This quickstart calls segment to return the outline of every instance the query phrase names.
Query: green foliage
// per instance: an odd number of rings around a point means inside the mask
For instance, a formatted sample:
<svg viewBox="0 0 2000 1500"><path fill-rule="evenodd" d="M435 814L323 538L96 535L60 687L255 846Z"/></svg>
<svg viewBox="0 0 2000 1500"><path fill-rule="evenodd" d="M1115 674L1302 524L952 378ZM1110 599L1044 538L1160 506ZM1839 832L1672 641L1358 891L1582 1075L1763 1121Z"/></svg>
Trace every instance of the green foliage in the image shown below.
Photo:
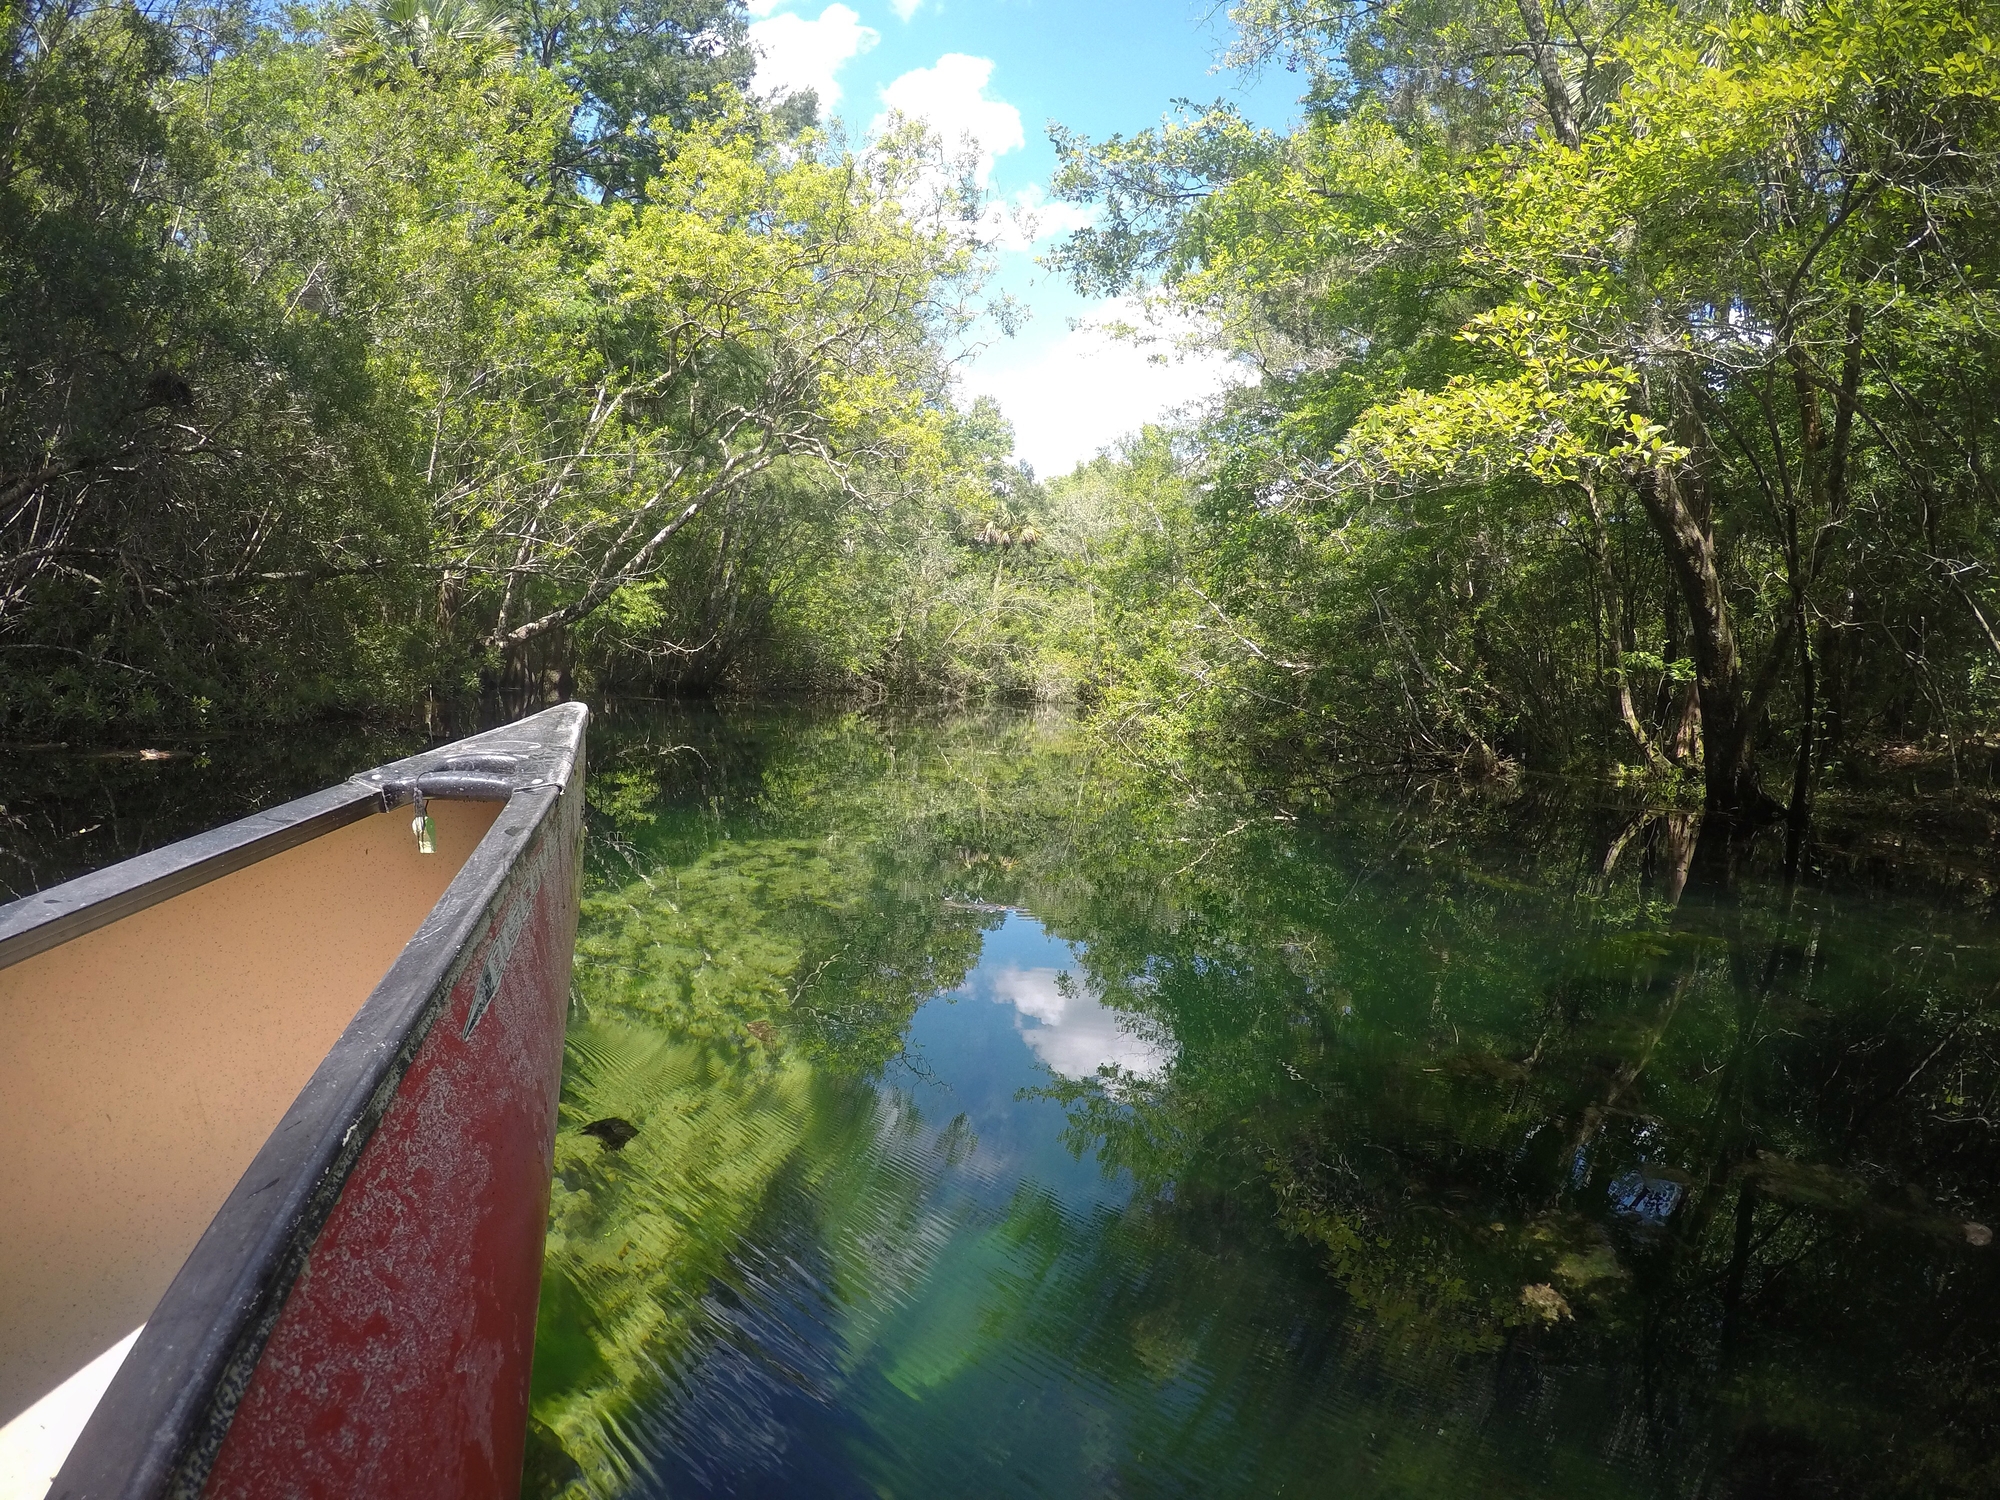
<svg viewBox="0 0 2000 1500"><path fill-rule="evenodd" d="M496 685L537 692L577 676L646 688L715 685L752 659L820 681L879 675L896 555L959 481L944 350L964 324L981 271L937 143L910 127L859 150L761 111L735 89L750 63L734 7L627 5L510 9L446 0L383 0L204 30L205 48L130 8L35 1L6 11L4 294L9 311L0 354L0 670L19 677L5 712L43 722L140 717L274 718Z"/></svg>
<svg viewBox="0 0 2000 1500"><path fill-rule="evenodd" d="M1160 644L1120 677L1138 714L1174 732L1167 703L1216 728L1264 720L1263 739L1326 756L1491 766L1504 757L1551 769L1629 760L1659 776L1702 764L1712 809L1756 816L1758 754L1790 753L1796 817L1825 765L1860 738L1962 737L1982 721L1991 671L1991 426L1968 416L1994 400L1986 328L2000 266L2000 88L1992 14L1924 0L1721 13L1660 3L1627 10L1448 2L1380 8L1256 0L1236 9L1244 66L1287 59L1315 79L1306 121L1288 135L1261 134L1222 109L1098 144L1062 136L1064 190L1103 208L1054 258L1085 289L1139 288L1203 320L1264 375L1185 441L1184 474L1207 495L1166 575L1190 602L1151 627ZM1211 648L1186 655L1187 621L1207 608Z"/></svg>
<svg viewBox="0 0 2000 1500"><path fill-rule="evenodd" d="M12 0L0 100L0 663L5 723L278 719L476 689L652 693L754 687L1090 703L1122 748L1160 764L1250 757L1256 778L1328 782L1367 766L1632 774L1751 823L1784 791L1802 829L1817 786L1886 741L1962 745L1996 710L1994 289L2000 285L2000 72L1988 10L1945 0L1850 0L1805 11L1418 0L1394 7L1251 0L1235 9L1237 65L1299 67L1311 85L1297 126L1271 133L1218 106L1096 144L1059 131L1059 189L1101 211L1052 258L1079 285L1187 315L1256 376L1183 430L1142 433L1068 477L1029 473L996 406L953 404L952 361L985 275L961 162L910 125L858 149L809 123L809 100L769 110L748 98L744 15L719 0L368 0L270 20L229 9L188 27L86 0Z"/></svg>
<svg viewBox="0 0 2000 1500"><path fill-rule="evenodd" d="M456 0L383 0L373 5L356 4L336 14L330 29L337 51L360 76L392 74L402 61L423 71L444 72L465 61L512 57L513 39L508 21L474 3L460 3Z"/></svg>
<svg viewBox="0 0 2000 1500"><path fill-rule="evenodd" d="M295 325L285 296L243 264L210 252L195 207L217 164L214 138L173 106L178 49L169 30L126 6L22 5L7 10L0 132L0 298L0 553L0 662L8 723L196 717L201 700L283 717L412 687L401 657L404 634L374 613L382 591L360 580L356 560L369 559L384 583L411 511L378 483L388 451L364 394L348 375L352 343Z"/></svg>
<svg viewBox="0 0 2000 1500"><path fill-rule="evenodd" d="M664 158L673 154L675 133L711 116L717 100L747 90L754 67L742 12L729 0L511 0L504 9L525 52L535 64L558 75L579 100L572 131L579 149L575 166L598 190L636 202Z"/></svg>

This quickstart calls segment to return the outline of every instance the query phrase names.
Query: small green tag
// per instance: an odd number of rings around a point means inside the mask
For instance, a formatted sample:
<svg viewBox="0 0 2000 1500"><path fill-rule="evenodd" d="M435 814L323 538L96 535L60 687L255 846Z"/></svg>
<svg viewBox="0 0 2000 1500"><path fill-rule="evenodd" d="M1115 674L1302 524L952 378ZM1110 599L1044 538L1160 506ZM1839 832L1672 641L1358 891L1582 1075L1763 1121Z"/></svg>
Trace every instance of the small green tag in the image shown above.
<svg viewBox="0 0 2000 1500"><path fill-rule="evenodd" d="M413 819L412 827L416 836L419 853L428 855L436 853L435 840L436 830L434 821L428 814L420 813Z"/></svg>

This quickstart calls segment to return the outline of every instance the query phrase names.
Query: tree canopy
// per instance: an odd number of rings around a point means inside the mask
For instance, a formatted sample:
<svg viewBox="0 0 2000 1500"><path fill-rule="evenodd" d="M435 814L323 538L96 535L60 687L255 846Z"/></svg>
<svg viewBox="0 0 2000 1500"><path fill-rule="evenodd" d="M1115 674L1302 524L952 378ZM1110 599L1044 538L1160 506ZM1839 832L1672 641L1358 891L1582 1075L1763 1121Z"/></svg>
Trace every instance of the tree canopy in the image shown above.
<svg viewBox="0 0 2000 1500"><path fill-rule="evenodd" d="M1102 210L1055 258L1083 289L1139 290L1198 317L1257 378L1200 430L1180 607L1232 622L1207 680L1257 701L1331 752L1563 767L1593 755L1661 771L1698 764L1711 810L1755 822L1781 797L1802 818L1820 774L1862 733L1963 736L1981 721L1993 659L1993 311L2000 252L2000 17L1984 6L1914 0L1784 6L1459 4L1357 5L1250 0L1236 9L1241 64L1290 63L1312 80L1302 124L1287 134L1258 131L1224 108L1098 143L1061 135L1064 190Z"/></svg>
<svg viewBox="0 0 2000 1500"><path fill-rule="evenodd" d="M1017 462L1004 412L954 391L983 306L979 192L946 145L905 123L857 146L813 122L813 100L755 100L744 12L726 0L367 0L269 18L72 0L8 0L0 128L0 666L7 723L183 722L408 705L485 686L540 691L832 687L875 694L1069 698L1135 752L1246 756L1266 781L1366 765L1631 776L1699 796L1730 827L1808 820L1814 796L1886 744L1983 755L2000 657L1995 320L2000 271L2000 21L1987 0L1826 0L1822 3L1246 0L1233 11L1235 67L1293 69L1305 87L1290 129L1187 106L1152 130L1093 142L1057 127L1058 190L1097 212L1049 257L1082 291L1135 296L1244 372L1231 391L1061 477Z"/></svg>
<svg viewBox="0 0 2000 1500"><path fill-rule="evenodd" d="M486 8L472 0L393 0L338 6L228 32L124 5L32 0L6 10L0 379L0 635L11 723L278 717L571 671L578 660L713 679L840 559L858 520L956 482L947 364L982 272L958 188L936 141L910 126L855 148L748 99L742 12L731 4Z"/></svg>

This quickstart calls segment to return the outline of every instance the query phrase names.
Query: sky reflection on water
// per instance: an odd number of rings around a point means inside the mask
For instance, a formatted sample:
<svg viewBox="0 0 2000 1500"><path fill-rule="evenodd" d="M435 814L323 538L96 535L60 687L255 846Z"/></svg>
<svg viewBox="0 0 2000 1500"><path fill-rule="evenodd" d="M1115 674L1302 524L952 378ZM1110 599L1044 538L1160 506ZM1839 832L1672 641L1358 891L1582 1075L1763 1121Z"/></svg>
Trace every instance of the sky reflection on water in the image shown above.
<svg viewBox="0 0 2000 1500"><path fill-rule="evenodd" d="M1009 962L995 968L984 961L968 982L970 992L1013 1007L1018 1014L1016 1025L1023 1041L1052 1072L1071 1080L1091 1079L1104 1072L1143 1081L1155 1078L1167 1068L1173 1056L1171 1040L1147 1034L1138 1017L1107 1006L1080 982L1071 968L1025 967ZM1009 923L1028 921L1016 916Z"/></svg>
<svg viewBox="0 0 2000 1500"><path fill-rule="evenodd" d="M1066 1111L1040 1093L1053 1072L1090 1078L1102 1064L1159 1068L1166 1054L1121 1027L1119 1016L1076 986L1070 947L1049 937L1030 916L1012 911L986 936L979 961L961 986L924 1004L910 1020L905 1049L851 1105L871 1111L859 1158L838 1168L828 1197L860 1190L879 1210L848 1222L805 1182L781 1191L704 1300L708 1333L656 1414L646 1495L845 1496L1069 1492L1077 1476L1076 1426L1099 1427L1116 1416L1096 1390L1050 1351L1002 1333L1036 1279L1014 1239L1023 1212L1060 1238L1130 1201L1130 1176L1080 1157L1065 1144ZM978 1429L964 1429L966 1391L980 1390Z"/></svg>
<svg viewBox="0 0 2000 1500"><path fill-rule="evenodd" d="M1088 992L1076 950L1015 909L987 934L966 981L915 1011L900 1055L843 1103L866 1121L847 1160L784 1179L702 1299L696 1332L635 1437L646 1458L633 1497L861 1497L1523 1493L1511 1448L1551 1443L1539 1421L1498 1442L1454 1407L1484 1404L1489 1376L1425 1360L1386 1370L1351 1326L1354 1311L1299 1245L1254 1232L1223 1249L1212 1209L1135 1198L1131 1173L1100 1161L1049 1087L1056 1078L1100 1079L1111 1087L1159 1077L1172 1051ZM1406 1489L1408 1476L1448 1471L1448 1485Z"/></svg>
<svg viewBox="0 0 2000 1500"><path fill-rule="evenodd" d="M995 717L905 728L781 719L749 735L711 725L695 772L681 722L593 744L596 881L585 903L537 1358L530 1496L1258 1496L1479 1500L1495 1497L1958 1500L2000 1493L2000 1265L1989 1227L2000 1215L2000 932L1988 911L1891 891L1687 882L1672 818L1526 800L1353 801L1315 822L1194 800L1169 806L1054 725ZM582 1128L613 1115L637 1131L614 1153Z"/></svg>

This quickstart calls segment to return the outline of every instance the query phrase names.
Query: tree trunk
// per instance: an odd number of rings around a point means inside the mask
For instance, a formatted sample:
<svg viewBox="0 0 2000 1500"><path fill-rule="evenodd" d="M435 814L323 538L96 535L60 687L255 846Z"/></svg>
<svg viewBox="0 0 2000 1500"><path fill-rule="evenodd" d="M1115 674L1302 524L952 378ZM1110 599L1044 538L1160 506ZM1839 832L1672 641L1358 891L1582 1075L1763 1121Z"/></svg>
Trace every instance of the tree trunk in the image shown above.
<svg viewBox="0 0 2000 1500"><path fill-rule="evenodd" d="M1594 487L1586 483L1582 488L1591 525L1589 547L1596 568L1604 618L1598 671L1608 686L1610 711L1614 719L1621 723L1650 770L1663 774L1672 768L1637 715L1624 662L1628 629L1621 584L1612 557L1608 531Z"/></svg>
<svg viewBox="0 0 2000 1500"><path fill-rule="evenodd" d="M1808 595L1819 577L1822 543L1844 516L1849 487L1848 462L1860 375L1864 315L1858 303L1848 308L1841 383L1835 390L1835 422L1829 439L1820 408L1820 383L1813 363L1795 351L1791 362L1801 430L1801 480L1798 490L1822 520L1809 547L1800 548L1798 506L1788 507L1785 519L1785 551L1788 581L1793 598L1799 669L1800 722L1792 791L1787 816L1786 875L1796 877L1810 820L1818 727L1818 678L1813 650Z"/></svg>
<svg viewBox="0 0 2000 1500"><path fill-rule="evenodd" d="M1786 815L1787 826L1785 871L1788 878L1795 877L1799 869L1810 820L1811 796L1816 751L1815 734L1818 707L1816 674L1807 630L1799 628L1797 646L1800 657L1800 723L1791 796Z"/></svg>
<svg viewBox="0 0 2000 1500"><path fill-rule="evenodd" d="M1667 562L1686 607L1702 725L1706 812L1711 820L1741 830L1770 820L1777 806L1759 784L1755 770L1751 699L1707 521L1690 505L1682 474L1655 468L1642 476L1639 487L1642 502L1663 544Z"/></svg>
<svg viewBox="0 0 2000 1500"><path fill-rule="evenodd" d="M1746 1177L1738 1191L1731 1259L1726 1272L1723 1293L1723 1317L1720 1341L1725 1361L1734 1353L1740 1328L1742 1294L1750 1259L1758 1194L1755 1182Z"/></svg>
<svg viewBox="0 0 2000 1500"><path fill-rule="evenodd" d="M1536 70L1555 137L1564 146L1574 148L1580 143L1581 130L1574 92L1562 73L1558 46L1551 34L1540 0L1517 0L1517 9L1524 26L1529 54Z"/></svg>

